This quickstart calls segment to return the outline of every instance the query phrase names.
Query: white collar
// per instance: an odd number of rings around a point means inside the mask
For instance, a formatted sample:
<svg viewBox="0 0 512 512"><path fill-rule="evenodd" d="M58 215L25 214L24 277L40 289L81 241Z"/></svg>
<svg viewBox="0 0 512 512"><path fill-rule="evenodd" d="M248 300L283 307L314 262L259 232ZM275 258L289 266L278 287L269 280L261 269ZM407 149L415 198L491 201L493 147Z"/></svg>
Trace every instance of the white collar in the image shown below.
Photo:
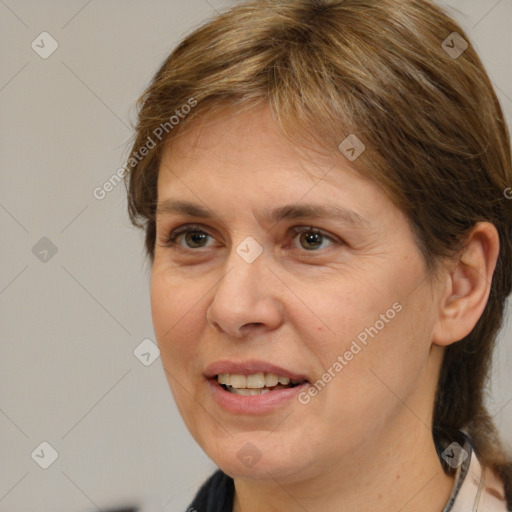
<svg viewBox="0 0 512 512"><path fill-rule="evenodd" d="M482 466L476 454L469 443L463 447L468 453L467 459L457 469L455 477L455 483L451 495L443 512L507 512L507 505L504 493L504 488L502 482L490 468Z"/></svg>

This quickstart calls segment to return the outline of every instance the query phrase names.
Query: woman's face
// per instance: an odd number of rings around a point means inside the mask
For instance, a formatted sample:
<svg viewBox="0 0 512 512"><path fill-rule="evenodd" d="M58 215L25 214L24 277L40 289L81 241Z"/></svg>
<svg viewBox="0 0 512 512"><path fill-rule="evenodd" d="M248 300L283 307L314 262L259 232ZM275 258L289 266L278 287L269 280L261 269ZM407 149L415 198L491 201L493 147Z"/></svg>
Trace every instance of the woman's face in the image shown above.
<svg viewBox="0 0 512 512"><path fill-rule="evenodd" d="M423 262L407 220L375 184L348 172L349 160L302 159L274 126L267 108L215 119L204 125L197 125L164 151L158 182L157 240L151 282L152 317L164 368L178 407L191 434L216 464L229 474L264 479L271 475L283 482L322 473L344 463L371 456L379 442L398 440L406 429L409 434L428 430L440 360L431 344L438 293L427 281ZM221 385L216 377L220 374L235 390ZM286 378L300 384L290 388Z"/></svg>

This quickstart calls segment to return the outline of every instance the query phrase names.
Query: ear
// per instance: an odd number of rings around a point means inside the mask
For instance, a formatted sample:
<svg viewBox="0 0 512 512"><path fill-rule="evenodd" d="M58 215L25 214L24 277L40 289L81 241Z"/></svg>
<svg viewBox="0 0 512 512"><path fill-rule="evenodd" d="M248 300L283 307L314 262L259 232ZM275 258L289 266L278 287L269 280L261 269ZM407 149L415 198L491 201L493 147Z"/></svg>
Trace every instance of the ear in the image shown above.
<svg viewBox="0 0 512 512"><path fill-rule="evenodd" d="M462 339L470 333L483 313L490 293L492 278L495 269L499 251L499 235L493 224L486 222L479 222L474 226L467 239L465 246L457 260L452 262L451 266L446 271L445 284L442 286L439 305L439 316L433 332L433 343L442 346L446 346Z"/></svg>

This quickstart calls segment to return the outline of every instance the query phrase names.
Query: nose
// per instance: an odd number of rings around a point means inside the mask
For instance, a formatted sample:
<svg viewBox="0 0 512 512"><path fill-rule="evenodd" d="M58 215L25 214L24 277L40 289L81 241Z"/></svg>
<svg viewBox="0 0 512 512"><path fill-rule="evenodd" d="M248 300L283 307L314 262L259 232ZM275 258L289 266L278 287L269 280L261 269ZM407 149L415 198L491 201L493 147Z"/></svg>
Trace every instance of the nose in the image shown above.
<svg viewBox="0 0 512 512"><path fill-rule="evenodd" d="M278 328L283 320L282 289L280 294L279 281L268 267L264 252L253 263L247 263L234 250L227 262L227 271L216 287L212 301L207 310L207 321L216 331L234 338L242 338L250 333L257 331L265 332Z"/></svg>

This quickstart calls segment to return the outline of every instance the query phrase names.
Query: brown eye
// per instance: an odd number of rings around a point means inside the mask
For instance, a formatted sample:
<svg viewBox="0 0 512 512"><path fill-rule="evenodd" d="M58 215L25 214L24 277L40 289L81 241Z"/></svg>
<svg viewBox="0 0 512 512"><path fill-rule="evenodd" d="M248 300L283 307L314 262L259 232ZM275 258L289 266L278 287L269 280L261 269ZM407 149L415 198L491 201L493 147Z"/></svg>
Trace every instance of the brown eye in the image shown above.
<svg viewBox="0 0 512 512"><path fill-rule="evenodd" d="M188 247L193 248L204 247L206 242L209 235L206 233L198 231L189 231L184 234L185 235L184 239Z"/></svg>
<svg viewBox="0 0 512 512"><path fill-rule="evenodd" d="M212 245L215 241L212 235L198 227L192 226L185 226L172 231L169 235L165 243L167 247L177 246L184 249L195 249L206 248Z"/></svg>
<svg viewBox="0 0 512 512"><path fill-rule="evenodd" d="M304 248L310 250L318 249L322 244L324 238L322 234L313 232L307 232L305 233L301 233L299 237L301 245Z"/></svg>
<svg viewBox="0 0 512 512"><path fill-rule="evenodd" d="M297 237L301 248L310 251L321 249L328 247L334 243L333 238L315 228L303 228L294 230L298 233Z"/></svg>

